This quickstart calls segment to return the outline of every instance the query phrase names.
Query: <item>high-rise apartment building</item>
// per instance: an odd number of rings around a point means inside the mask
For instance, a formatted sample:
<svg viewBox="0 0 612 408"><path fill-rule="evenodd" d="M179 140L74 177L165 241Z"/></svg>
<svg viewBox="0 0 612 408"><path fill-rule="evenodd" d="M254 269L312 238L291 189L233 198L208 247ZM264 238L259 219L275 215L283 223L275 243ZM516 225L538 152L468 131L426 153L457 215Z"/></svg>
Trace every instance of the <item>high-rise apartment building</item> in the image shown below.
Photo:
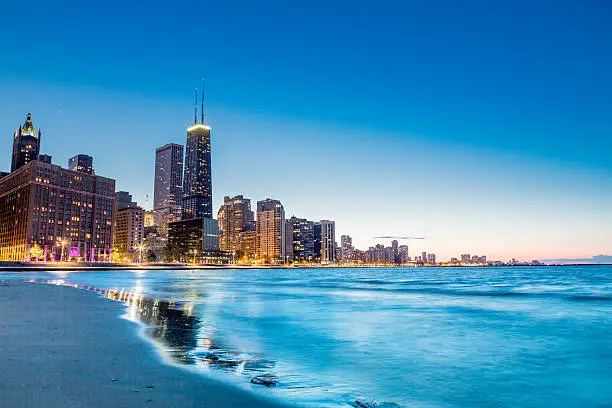
<svg viewBox="0 0 612 408"><path fill-rule="evenodd" d="M327 220L322 220L318 223L321 229L320 236L321 254L320 259L321 263L331 263L335 262L335 222Z"/></svg>
<svg viewBox="0 0 612 408"><path fill-rule="evenodd" d="M124 261L135 262L142 256L146 256L146 252L143 252L144 228L144 218L145 210L137 206L125 206L117 209L114 219L113 244L113 249L122 257Z"/></svg>
<svg viewBox="0 0 612 408"><path fill-rule="evenodd" d="M197 123L197 91L196 93L196 113L193 125L187 129L187 138L186 142L182 210L182 219L201 218L212 218L212 189L211 166L211 128L204 124L203 99L202 93L202 110L201 123Z"/></svg>
<svg viewBox="0 0 612 408"><path fill-rule="evenodd" d="M290 220L285 220L285 262L294 262L293 239L293 226Z"/></svg>
<svg viewBox="0 0 612 408"><path fill-rule="evenodd" d="M406 264L410 260L409 255L409 250L407 245L400 245L399 248L399 263L402 264Z"/></svg>
<svg viewBox="0 0 612 408"><path fill-rule="evenodd" d="M104 177L84 174L64 169L56 165L34 160L19 167L10 174L0 179L0 260L27 261L32 246L39 246L44 252L44 259L48 261L57 261L71 259L87 261L109 261L112 250L112 223L115 204L115 181Z"/></svg>
<svg viewBox="0 0 612 408"><path fill-rule="evenodd" d="M68 169L74 171L85 174L94 175L93 161L93 157L85 154L78 154L69 159L68 165Z"/></svg>
<svg viewBox="0 0 612 408"><path fill-rule="evenodd" d="M242 239L244 231L255 229L254 214L251 208L250 199L244 198L241 194L234 197L224 197L224 202L218 212L218 216L220 247L221 251L233 253L240 253L242 250Z"/></svg>
<svg viewBox="0 0 612 408"><path fill-rule="evenodd" d="M311 262L315 259L314 244L315 246L314 226L314 222L309 220L293 216L288 220L292 225L293 237L292 235L293 243L293 259L299 262Z"/></svg>
<svg viewBox="0 0 612 408"><path fill-rule="evenodd" d="M158 227L158 232L163 236L167 235L168 222L177 220L181 218L181 208L183 173L183 146L177 144L171 143L156 149L155 164L153 211L155 223Z"/></svg>
<svg viewBox="0 0 612 408"><path fill-rule="evenodd" d="M346 235L342 235L341 238L340 255L342 263L343 262L349 262L353 261L353 253L354 249L352 245L352 239L350 236Z"/></svg>
<svg viewBox="0 0 612 408"><path fill-rule="evenodd" d="M256 224L257 242L257 258L265 262L280 263L286 261L286 238L285 211L279 200L267 199L257 202L257 220Z"/></svg>
<svg viewBox="0 0 612 408"><path fill-rule="evenodd" d="M40 147L41 133L40 128L37 132L33 124L30 113L28 113L24 125L19 127L14 133L12 158L11 167L11 172L15 171L30 162L39 159Z"/></svg>

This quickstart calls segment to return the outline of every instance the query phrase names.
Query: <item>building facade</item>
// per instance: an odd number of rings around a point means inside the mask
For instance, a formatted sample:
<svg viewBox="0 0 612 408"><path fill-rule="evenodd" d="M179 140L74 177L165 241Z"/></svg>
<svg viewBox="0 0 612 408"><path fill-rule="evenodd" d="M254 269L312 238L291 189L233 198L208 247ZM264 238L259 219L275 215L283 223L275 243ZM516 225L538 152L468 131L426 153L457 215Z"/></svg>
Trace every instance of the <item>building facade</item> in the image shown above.
<svg viewBox="0 0 612 408"><path fill-rule="evenodd" d="M314 222L309 220L293 216L288 220L292 224L293 240L293 257L295 261L302 262L313 262L315 258L314 245L315 245L314 228Z"/></svg>
<svg viewBox="0 0 612 408"><path fill-rule="evenodd" d="M285 262L286 254L286 236L285 213L284 209L279 200L267 199L257 202L257 221L256 225L257 247L257 258L263 262L272 263L280 263Z"/></svg>
<svg viewBox="0 0 612 408"><path fill-rule="evenodd" d="M93 157L85 154L79 154L69 159L68 165L68 169L74 171L90 175L94 175L93 161Z"/></svg>
<svg viewBox="0 0 612 408"><path fill-rule="evenodd" d="M184 150L182 145L174 144L167 144L156 149L155 164L155 172L153 208L155 223L158 227L158 232L163 236L167 236L168 222L181 219L181 206L183 175L183 156Z"/></svg>
<svg viewBox="0 0 612 408"><path fill-rule="evenodd" d="M32 121L31 114L28 113L24 125L19 127L14 133L13 147L11 167L11 172L15 171L32 161L39 159L41 134L40 128L37 132Z"/></svg>
<svg viewBox="0 0 612 408"><path fill-rule="evenodd" d="M144 238L144 218L145 212L142 208L135 206L128 206L117 209L114 219L113 246L114 250L121 257L123 261L135 262L141 259L145 255L143 242Z"/></svg>
<svg viewBox="0 0 612 408"><path fill-rule="evenodd" d="M354 249L352 243L352 238L346 234L341 236L340 259L341 261L347 263L352 262L354 259L353 253Z"/></svg>
<svg viewBox="0 0 612 408"><path fill-rule="evenodd" d="M24 261L29 259L30 250L32 246L40 247L44 252L44 260L55 261L72 259L86 261L109 261L112 250L112 233L115 202L115 181L104 177L74 172L49 163L33 160L19 167L10 174L0 179L0 260Z"/></svg>
<svg viewBox="0 0 612 408"><path fill-rule="evenodd" d="M218 212L220 250L231 253L242 253L242 240L245 231L255 230L254 214L251 208L251 204L250 199L244 198L241 194L231 198L226 196L223 203Z"/></svg>
<svg viewBox="0 0 612 408"><path fill-rule="evenodd" d="M187 137L185 155L184 177L182 207L182 219L199 218L212 218L212 189L211 166L211 147L210 136L211 128L201 123L196 123L187 130Z"/></svg>
<svg viewBox="0 0 612 408"><path fill-rule="evenodd" d="M327 220L322 220L318 223L320 226L320 263L331 263L335 262L335 222Z"/></svg>

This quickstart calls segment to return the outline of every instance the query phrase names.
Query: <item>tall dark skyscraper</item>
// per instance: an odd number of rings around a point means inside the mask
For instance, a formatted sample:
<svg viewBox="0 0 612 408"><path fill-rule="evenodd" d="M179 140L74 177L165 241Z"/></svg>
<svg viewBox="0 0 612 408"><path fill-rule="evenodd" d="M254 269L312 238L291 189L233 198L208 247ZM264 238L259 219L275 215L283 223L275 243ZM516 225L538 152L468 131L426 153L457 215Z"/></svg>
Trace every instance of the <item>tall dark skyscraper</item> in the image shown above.
<svg viewBox="0 0 612 408"><path fill-rule="evenodd" d="M171 143L156 149L155 166L154 195L153 206L155 223L158 227L162 235L167 235L167 223L181 219L181 209L183 174L183 154L184 150L182 145Z"/></svg>
<svg viewBox="0 0 612 408"><path fill-rule="evenodd" d="M23 126L19 127L14 133L13 153L12 154L11 172L13 172L31 161L38 160L40 149L40 143L41 135L40 128L37 133L32 122L30 113L28 113L27 118Z"/></svg>
<svg viewBox="0 0 612 408"><path fill-rule="evenodd" d="M187 136L185 152L184 177L182 208L182 219L201 218L212 218L212 191L211 168L211 156L210 127L204 124L203 95L202 90L201 122L197 122L197 89L196 92L196 102L194 124L187 129Z"/></svg>

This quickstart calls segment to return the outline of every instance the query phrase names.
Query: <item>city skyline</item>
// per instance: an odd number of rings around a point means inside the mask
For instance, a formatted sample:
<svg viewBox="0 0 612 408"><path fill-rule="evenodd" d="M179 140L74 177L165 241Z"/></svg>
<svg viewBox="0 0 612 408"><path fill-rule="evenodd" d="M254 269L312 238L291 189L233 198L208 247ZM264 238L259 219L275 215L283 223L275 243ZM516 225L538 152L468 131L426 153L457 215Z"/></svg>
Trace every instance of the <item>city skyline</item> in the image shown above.
<svg viewBox="0 0 612 408"><path fill-rule="evenodd" d="M357 91L319 65L310 73L298 69L293 80L286 75L278 78L284 89L296 94L292 98L272 85L275 70L256 81L249 72L235 67L233 80L221 73L221 51L214 40L207 58L197 57L202 67L184 66L159 82L146 77L123 80L137 68L127 63L124 73L112 66L107 77L68 76L83 64L76 62L60 76L56 71L60 65L50 63L18 72L12 61L0 70L0 89L5 96L0 111L0 124L8 135L22 122L24 112L32 112L43 134L41 150L62 165L79 152L93 155L103 175L117 179L117 190L127 190L149 210L152 206L154 149L168 143L184 144L184 130L189 126L193 84L207 77L208 122L213 129L213 215L225 196L242 194L255 202L270 196L281 201L289 217L336 220L336 236L351 235L357 248L366 248L377 242L373 237L388 235L425 236L427 240L407 241L412 253L435 251L439 258L451 258L466 252L484 253L493 259L526 259L581 258L609 254L612 246L612 217L609 210L612 180L607 114L610 104L602 98L611 88L603 80L603 72L588 64L586 56L605 59L606 45L590 41L597 29L606 30L596 12L573 5L561 15L576 13L577 24L553 38L545 32L539 43L523 51L530 56L547 41L567 45L563 52L548 48L533 72L525 71L520 58L512 70L485 73L482 69L466 72L484 58L445 73L434 72L438 85L418 71L432 66L432 61L418 61L409 69L414 78L398 76L396 60L383 45L367 65L384 62L397 89L381 78L379 69L368 76L362 69L349 77ZM479 50L489 50L497 69L512 58L500 51L522 51L508 38L508 25L521 19L511 12L498 29L486 27L505 41L499 49L489 49L487 39L459 38ZM564 70L543 79L540 70L565 61ZM277 183L260 184L253 169L277 176ZM533 6L527 11L560 24L559 17L539 15L547 6ZM299 84L300 74L315 81L311 92ZM354 50L343 46L346 62L355 60ZM430 44L436 51L450 51L435 38ZM21 50L22 41L10 45L8 56ZM0 157L1 170L10 170L9 157ZM254 60L261 64L272 61L266 52ZM7 136L0 143L5 152L11 142ZM371 34L378 25L375 20L365 30ZM191 43L186 37L172 37L173 41ZM432 57L418 48L415 57ZM533 32L536 26L527 26L521 36ZM379 39L392 41L385 30ZM311 43L302 39L299 46L308 47ZM479 13L494 13L490 6ZM212 7L213 16L224 11ZM559 86L576 82L580 87ZM416 6L415 15L426 11ZM393 18L389 27L399 27ZM246 51L230 41L237 51ZM253 57L247 52L239 58Z"/></svg>

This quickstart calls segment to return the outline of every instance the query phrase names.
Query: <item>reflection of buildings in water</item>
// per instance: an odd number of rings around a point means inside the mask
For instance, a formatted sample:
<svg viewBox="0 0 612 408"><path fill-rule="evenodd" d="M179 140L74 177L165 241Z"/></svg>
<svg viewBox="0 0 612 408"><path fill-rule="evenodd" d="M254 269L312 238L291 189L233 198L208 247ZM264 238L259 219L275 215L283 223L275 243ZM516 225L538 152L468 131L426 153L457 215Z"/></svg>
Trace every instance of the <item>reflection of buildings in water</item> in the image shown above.
<svg viewBox="0 0 612 408"><path fill-rule="evenodd" d="M253 375L270 372L276 365L273 361L265 360L226 348L222 343L213 338L214 328L203 324L193 314L193 303L178 305L174 302L152 299L143 297L137 287L134 292L125 291L100 289L90 286L85 286L68 283L60 279L47 281L47 283L76 287L97 292L110 299L126 302L129 306L129 317L147 325L146 333L155 341L161 343L163 349L167 351L169 356L179 363L186 364L193 364L211 369L218 369L235 372L240 375Z"/></svg>

